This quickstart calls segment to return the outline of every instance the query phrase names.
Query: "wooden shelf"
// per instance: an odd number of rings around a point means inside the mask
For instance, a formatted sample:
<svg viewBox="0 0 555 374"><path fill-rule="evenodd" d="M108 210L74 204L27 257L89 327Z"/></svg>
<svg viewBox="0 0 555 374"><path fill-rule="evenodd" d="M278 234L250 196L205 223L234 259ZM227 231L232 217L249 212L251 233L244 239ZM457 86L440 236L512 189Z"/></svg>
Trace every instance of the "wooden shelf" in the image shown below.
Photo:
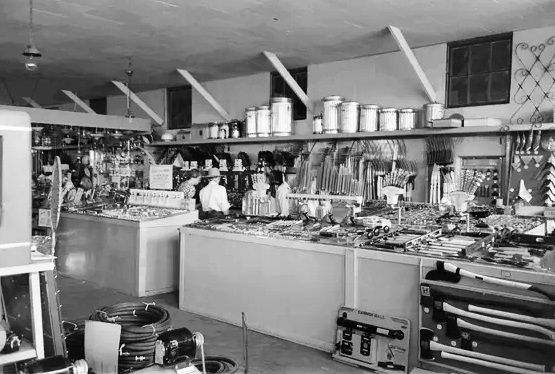
<svg viewBox="0 0 555 374"><path fill-rule="evenodd" d="M245 138L229 139L213 139L181 140L166 142L154 142L149 146L171 147L193 145L224 144L231 144L278 143L283 143L303 141L323 141L346 140L371 139L412 138L418 138L437 135L468 136L475 135L497 134L501 135L509 132L528 131L532 128L532 124L520 124L516 125L489 126L450 128L443 128L433 129L429 128L398 131L392 131L362 132L355 133L294 135L286 137ZM555 123L541 124L536 130L540 129L544 131L549 130L555 130Z"/></svg>
<svg viewBox="0 0 555 374"><path fill-rule="evenodd" d="M12 364L18 362L35 358L37 356L36 351L31 344L23 340L19 351L13 353L5 354L0 354L0 367L4 365Z"/></svg>
<svg viewBox="0 0 555 374"><path fill-rule="evenodd" d="M59 146L55 147L51 146L33 146L32 149L35 150L47 151L52 150L77 150L79 147L75 145L70 145L66 146ZM83 149L87 146L82 146L79 148Z"/></svg>
<svg viewBox="0 0 555 374"><path fill-rule="evenodd" d="M42 272L47 271L54 270L54 262L47 260L43 260L39 261L30 261L29 265L24 265L8 267L4 268L0 267L0 277L38 272Z"/></svg>

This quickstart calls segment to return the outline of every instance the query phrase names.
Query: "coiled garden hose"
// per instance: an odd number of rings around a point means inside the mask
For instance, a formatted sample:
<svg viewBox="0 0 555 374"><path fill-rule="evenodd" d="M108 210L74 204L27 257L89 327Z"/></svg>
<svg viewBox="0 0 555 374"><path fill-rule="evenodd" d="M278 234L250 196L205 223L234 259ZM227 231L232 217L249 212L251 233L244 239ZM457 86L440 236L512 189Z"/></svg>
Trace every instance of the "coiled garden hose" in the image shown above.
<svg viewBox="0 0 555 374"><path fill-rule="evenodd" d="M228 358L219 356L205 356L206 374L235 373L239 370L239 365L234 361ZM198 370L202 371L202 360L196 359L191 362Z"/></svg>
<svg viewBox="0 0 555 374"><path fill-rule="evenodd" d="M94 311L89 320L118 324L122 327L120 338L120 349L118 362L119 370L121 372L141 369L154 363L154 357L156 341L159 334L168 331L171 327L171 317L167 310L152 303L122 303L111 306L104 307Z"/></svg>

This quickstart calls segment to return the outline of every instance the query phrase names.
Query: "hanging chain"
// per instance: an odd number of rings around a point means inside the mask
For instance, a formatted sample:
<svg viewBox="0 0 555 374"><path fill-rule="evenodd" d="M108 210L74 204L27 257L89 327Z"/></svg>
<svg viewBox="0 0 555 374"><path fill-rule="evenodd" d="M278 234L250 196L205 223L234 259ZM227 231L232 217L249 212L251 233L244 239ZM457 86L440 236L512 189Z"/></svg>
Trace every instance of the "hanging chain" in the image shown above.
<svg viewBox="0 0 555 374"><path fill-rule="evenodd" d="M30 0L30 19L29 32L29 36L30 44L33 45L33 0Z"/></svg>
<svg viewBox="0 0 555 374"><path fill-rule="evenodd" d="M133 73L131 56L129 59L129 69L126 73L128 77L127 82L127 117L131 118L132 117L130 98L131 93L130 88L131 80Z"/></svg>

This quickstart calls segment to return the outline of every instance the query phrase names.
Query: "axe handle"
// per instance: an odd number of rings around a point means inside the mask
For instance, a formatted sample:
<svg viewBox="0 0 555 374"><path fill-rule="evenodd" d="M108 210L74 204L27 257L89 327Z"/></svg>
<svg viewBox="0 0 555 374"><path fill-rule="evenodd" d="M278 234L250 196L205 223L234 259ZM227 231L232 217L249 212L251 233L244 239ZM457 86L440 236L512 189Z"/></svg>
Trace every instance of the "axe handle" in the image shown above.
<svg viewBox="0 0 555 374"><path fill-rule="evenodd" d="M454 314L460 316L469 318L480 321L494 324L502 326L510 327L532 331L534 331L544 335L548 337L552 340L555 340L555 331L550 330L546 328L532 324L496 318L475 313L466 311L455 307L449 304L444 302L443 305L443 310L448 313Z"/></svg>
<svg viewBox="0 0 555 374"><path fill-rule="evenodd" d="M480 332L485 334L489 334L495 336L502 337L519 341L547 345L555 347L555 343L554 341L517 334L511 333L506 332L475 325L459 318L457 320L457 327L464 328L473 331Z"/></svg>
<svg viewBox="0 0 555 374"><path fill-rule="evenodd" d="M555 330L555 319L539 318L529 316L520 314L507 312L494 309L485 308L469 304L468 309L469 311L479 313L496 316L519 321L532 323L550 328Z"/></svg>
<svg viewBox="0 0 555 374"><path fill-rule="evenodd" d="M519 374L536 374L539 372L534 370L534 371L493 362L490 362L479 359L468 357L463 356L446 352L441 352L441 357L445 359L468 363L498 370L506 372L514 373Z"/></svg>
<svg viewBox="0 0 555 374"><path fill-rule="evenodd" d="M536 372L546 372L545 366L537 364L522 362L505 358L462 349L446 345L441 344L434 341L430 341L430 349L433 351L438 351L450 353L482 360L487 361L518 367L524 369L532 370Z"/></svg>
<svg viewBox="0 0 555 374"><path fill-rule="evenodd" d="M451 263L445 262L444 265L444 269L452 273L458 273L462 276L470 278L484 281L488 283L520 289L529 289L532 285L524 283L497 278L478 274L459 268Z"/></svg>

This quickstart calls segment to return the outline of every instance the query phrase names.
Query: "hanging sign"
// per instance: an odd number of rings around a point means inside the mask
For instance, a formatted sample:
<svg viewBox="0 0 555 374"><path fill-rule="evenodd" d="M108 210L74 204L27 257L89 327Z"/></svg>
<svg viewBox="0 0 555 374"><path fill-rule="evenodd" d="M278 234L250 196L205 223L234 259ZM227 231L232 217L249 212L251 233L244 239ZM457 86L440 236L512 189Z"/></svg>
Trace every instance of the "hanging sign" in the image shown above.
<svg viewBox="0 0 555 374"><path fill-rule="evenodd" d="M149 179L150 187L151 189L170 190L173 188L173 165L151 165L150 168Z"/></svg>
<svg viewBox="0 0 555 374"><path fill-rule="evenodd" d="M50 209L39 209L39 220L38 225L41 227L50 227L51 225L51 213Z"/></svg>

